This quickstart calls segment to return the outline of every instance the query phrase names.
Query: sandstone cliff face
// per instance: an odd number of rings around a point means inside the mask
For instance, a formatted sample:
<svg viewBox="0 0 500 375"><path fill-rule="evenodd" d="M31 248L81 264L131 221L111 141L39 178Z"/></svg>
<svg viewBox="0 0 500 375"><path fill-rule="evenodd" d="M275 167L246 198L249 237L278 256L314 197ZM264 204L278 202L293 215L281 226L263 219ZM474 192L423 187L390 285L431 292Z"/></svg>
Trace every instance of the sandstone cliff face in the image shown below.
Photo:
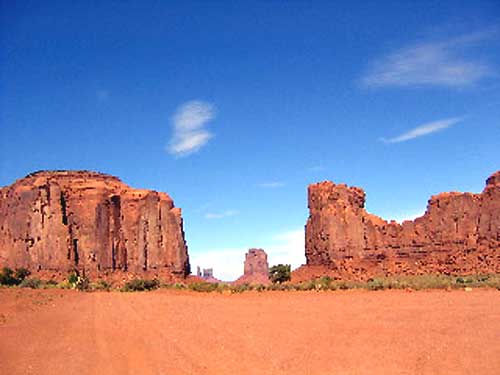
<svg viewBox="0 0 500 375"><path fill-rule="evenodd" d="M73 269L84 270L90 274L124 270L133 273L153 272L182 276L189 274L189 263L180 209L174 207L173 201L167 194L153 191L132 189L117 178L109 175L86 171L44 171L31 174L10 186L0 189L0 266L26 267L33 271L65 271Z"/></svg>
<svg viewBox="0 0 500 375"><path fill-rule="evenodd" d="M250 249L246 254L245 258L244 267L244 275L234 282L237 284L242 284L246 283L251 284L259 284L266 285L270 283L269 276L269 267L267 257L267 255L264 250L260 249Z"/></svg>
<svg viewBox="0 0 500 375"><path fill-rule="evenodd" d="M331 182L324 182L310 185L308 191L308 201L310 212L306 227L306 257L308 266L324 266L343 275L351 275L355 278L362 278L377 274L416 273L438 272L459 274L474 273L500 272L500 172L496 172L487 180L485 188L481 194L463 193L442 193L430 198L425 215L412 221L406 221L401 224L386 221L368 213L364 210L365 194L362 189L341 184L337 185Z"/></svg>

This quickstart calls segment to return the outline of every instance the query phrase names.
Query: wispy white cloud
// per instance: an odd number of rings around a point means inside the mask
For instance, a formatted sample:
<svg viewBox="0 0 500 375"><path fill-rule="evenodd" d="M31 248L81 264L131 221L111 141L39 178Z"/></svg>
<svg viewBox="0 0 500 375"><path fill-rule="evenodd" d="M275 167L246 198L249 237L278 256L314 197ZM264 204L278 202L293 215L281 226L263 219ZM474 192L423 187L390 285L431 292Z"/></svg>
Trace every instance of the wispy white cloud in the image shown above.
<svg viewBox="0 0 500 375"><path fill-rule="evenodd" d="M285 185L285 183L280 181L272 181L268 182L265 182L257 184L258 187L263 188L277 188L284 187Z"/></svg>
<svg viewBox="0 0 500 375"><path fill-rule="evenodd" d="M208 122L215 118L215 109L213 105L202 101L196 100L184 103L178 109L172 118L173 126L173 136L168 146L168 151L172 154L178 157L186 156L197 151L209 141L214 135L205 128Z"/></svg>
<svg viewBox="0 0 500 375"><path fill-rule="evenodd" d="M459 116L454 118L444 119L435 121L421 125L409 131L395 137L386 139L387 138L382 138L381 140L386 143L397 143L406 141L423 136L443 130L448 128L456 124L462 120Z"/></svg>
<svg viewBox="0 0 500 375"><path fill-rule="evenodd" d="M411 86L444 86L455 87L471 85L488 76L493 74L494 70L489 64L472 55L471 49L491 37L492 33L486 32L467 34L457 38L434 42L418 43L398 50L375 61L367 73L360 81L364 86L372 88L394 86L398 87Z"/></svg>
<svg viewBox="0 0 500 375"><path fill-rule="evenodd" d="M264 242L249 244L248 248L232 248L208 250L201 252L190 252L190 262L193 270L198 266L205 268L213 267L215 277L225 281L231 281L236 279L243 274L245 255L249 248L255 247L264 249L268 255L269 266L277 264L291 264L294 269L305 263L305 241L303 228L279 233Z"/></svg>
<svg viewBox="0 0 500 375"><path fill-rule="evenodd" d="M206 219L222 219L222 218L234 216L239 214L239 212L235 210L229 210L219 213L206 213L205 216Z"/></svg>

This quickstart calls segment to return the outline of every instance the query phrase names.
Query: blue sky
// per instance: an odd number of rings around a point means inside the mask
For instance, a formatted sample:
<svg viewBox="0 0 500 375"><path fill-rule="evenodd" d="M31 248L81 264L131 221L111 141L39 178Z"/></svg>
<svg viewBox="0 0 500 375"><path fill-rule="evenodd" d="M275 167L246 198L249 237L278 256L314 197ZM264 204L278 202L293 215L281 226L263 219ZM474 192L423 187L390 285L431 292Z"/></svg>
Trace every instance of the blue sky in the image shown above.
<svg viewBox="0 0 500 375"><path fill-rule="evenodd" d="M241 275L245 250L253 246L268 250L271 263L290 262L295 266L303 262L303 227L308 214L306 190L309 183L327 180L363 187L367 193L367 209L387 219L411 218L424 212L429 196L445 190L481 192L486 177L500 168L500 3L496 1L385 1L308 2L248 1L236 2L98 1L0 1L0 185L6 185L37 169L91 169L116 175L131 186L168 192L183 211L186 235L193 266L215 267L215 275L227 279Z"/></svg>

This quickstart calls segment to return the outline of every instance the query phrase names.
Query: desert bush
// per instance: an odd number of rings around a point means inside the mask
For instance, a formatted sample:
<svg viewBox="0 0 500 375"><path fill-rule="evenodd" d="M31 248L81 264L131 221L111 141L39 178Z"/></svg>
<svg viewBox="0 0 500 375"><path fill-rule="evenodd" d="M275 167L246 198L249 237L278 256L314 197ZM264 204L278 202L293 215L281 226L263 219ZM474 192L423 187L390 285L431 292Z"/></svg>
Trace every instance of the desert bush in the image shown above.
<svg viewBox="0 0 500 375"><path fill-rule="evenodd" d="M188 288L189 287L185 284L180 282L175 282L177 283L163 283L159 286L162 288L168 289L183 290Z"/></svg>
<svg viewBox="0 0 500 375"><path fill-rule="evenodd" d="M36 278L25 278L19 285L20 287L25 288L37 289L43 286L43 282L40 279Z"/></svg>
<svg viewBox="0 0 500 375"><path fill-rule="evenodd" d="M75 284L74 288L80 291L86 291L90 290L90 280L86 277L81 277L79 276Z"/></svg>
<svg viewBox="0 0 500 375"><path fill-rule="evenodd" d="M280 264L279 264L271 267L270 266L269 273L269 277L273 284L274 283L283 283L289 281L291 278L291 265L287 264L286 265Z"/></svg>
<svg viewBox="0 0 500 375"><path fill-rule="evenodd" d="M21 284L26 277L30 275L30 271L24 268L19 268L15 270L15 271L5 266L0 273L0 285L12 286Z"/></svg>
<svg viewBox="0 0 500 375"><path fill-rule="evenodd" d="M319 289L326 290L330 289L330 287L332 283L332 278L328 276L323 276L325 277L321 277L317 282L318 286L319 284Z"/></svg>
<svg viewBox="0 0 500 375"><path fill-rule="evenodd" d="M70 282L66 280L59 283L58 283L57 287L61 289L74 289L73 284L69 283Z"/></svg>
<svg viewBox="0 0 500 375"><path fill-rule="evenodd" d="M281 286L280 284L271 284L266 287L266 290L273 291L280 290Z"/></svg>
<svg viewBox="0 0 500 375"><path fill-rule="evenodd" d="M253 290L253 286L247 283L243 283L245 284L236 285L232 285L230 288L231 292L234 293L241 293L247 291Z"/></svg>
<svg viewBox="0 0 500 375"><path fill-rule="evenodd" d="M79 276L78 275L76 272L72 272L68 275L68 279L67 280L69 284L76 285Z"/></svg>
<svg viewBox="0 0 500 375"><path fill-rule="evenodd" d="M61 288L64 289L76 289L82 291L87 291L91 289L90 280L86 277L84 276L80 276L78 272L76 271L72 271L68 276L67 281L65 284L64 282L60 284Z"/></svg>
<svg viewBox="0 0 500 375"><path fill-rule="evenodd" d="M367 283L351 281L341 280L337 281L334 281L330 286L330 290L336 290L340 289L341 290L358 289L362 288L367 285Z"/></svg>
<svg viewBox="0 0 500 375"><path fill-rule="evenodd" d="M259 291L257 292L262 292L266 290L266 286L261 284L256 285L254 286L254 290Z"/></svg>
<svg viewBox="0 0 500 375"><path fill-rule="evenodd" d="M301 284L296 285L295 289L299 291L306 291L315 290L316 288L316 284L314 280L310 281L308 281L300 283Z"/></svg>
<svg viewBox="0 0 500 375"><path fill-rule="evenodd" d="M416 290L431 289L444 289L449 288L453 286L453 282L451 278L447 276L443 275L435 275L430 274L424 275L413 276L405 279L408 285L408 287Z"/></svg>
<svg viewBox="0 0 500 375"><path fill-rule="evenodd" d="M28 277L31 273L28 269L24 268L19 268L15 270L15 277L16 279L21 281Z"/></svg>
<svg viewBox="0 0 500 375"><path fill-rule="evenodd" d="M16 285L16 281L14 277L14 271L8 267L4 267L0 273L0 284L2 285L6 285L10 286L12 285Z"/></svg>
<svg viewBox="0 0 500 375"><path fill-rule="evenodd" d="M128 281L123 287L122 290L126 292L139 291L147 291L151 290L156 289L160 286L160 284L159 280L155 279L150 280L146 279L136 279Z"/></svg>
<svg viewBox="0 0 500 375"><path fill-rule="evenodd" d="M232 286L230 284L224 283L219 283L217 288L216 291L220 293L227 292L231 292Z"/></svg>
<svg viewBox="0 0 500 375"><path fill-rule="evenodd" d="M500 274L495 274L497 275L490 275L487 280L484 281L484 285L488 287L495 288L498 290L500 290Z"/></svg>
<svg viewBox="0 0 500 375"><path fill-rule="evenodd" d="M173 288L179 290L183 290L187 288L186 284L177 282L178 283L173 284Z"/></svg>
<svg viewBox="0 0 500 375"><path fill-rule="evenodd" d="M48 288L52 287L56 287L58 284L58 282L56 280L52 279L45 281L45 286L50 287Z"/></svg>
<svg viewBox="0 0 500 375"><path fill-rule="evenodd" d="M382 290L387 288L392 284L384 282L384 280L380 279L369 279L367 283L367 289L372 290Z"/></svg>
<svg viewBox="0 0 500 375"><path fill-rule="evenodd" d="M216 283L201 282L197 282L188 285L188 289L193 291L202 292L212 292L218 290L220 284Z"/></svg>
<svg viewBox="0 0 500 375"><path fill-rule="evenodd" d="M90 288L91 290L100 291L110 291L112 286L105 280L98 280L98 281L94 283L90 283Z"/></svg>
<svg viewBox="0 0 500 375"><path fill-rule="evenodd" d="M278 284L271 284L267 286L265 286L265 290L276 291L283 291L294 290L296 289L296 285L289 284L285 283L286 284L282 284L276 283Z"/></svg>

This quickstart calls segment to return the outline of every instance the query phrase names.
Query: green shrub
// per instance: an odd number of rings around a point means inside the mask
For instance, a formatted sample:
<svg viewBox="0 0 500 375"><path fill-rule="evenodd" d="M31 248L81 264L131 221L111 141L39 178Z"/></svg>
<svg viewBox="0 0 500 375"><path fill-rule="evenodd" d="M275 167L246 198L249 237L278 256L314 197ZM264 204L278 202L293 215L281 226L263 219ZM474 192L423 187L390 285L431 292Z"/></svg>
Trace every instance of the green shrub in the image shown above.
<svg viewBox="0 0 500 375"><path fill-rule="evenodd" d="M68 282L73 285L76 285L79 276L78 275L76 272L73 272L69 274L68 278Z"/></svg>
<svg viewBox="0 0 500 375"><path fill-rule="evenodd" d="M159 280L155 279L150 280L146 279L136 279L128 281L123 287L122 290L126 292L139 291L147 291L151 290L156 289L160 286L160 284Z"/></svg>
<svg viewBox="0 0 500 375"><path fill-rule="evenodd" d="M303 282L297 285L295 289L299 291L306 291L315 290L316 288L316 284L314 280L313 281L309 281Z"/></svg>
<svg viewBox="0 0 500 375"><path fill-rule="evenodd" d="M273 284L274 283L283 283L289 281L291 278L291 265L287 264L286 265L280 264L270 267L269 272L269 277Z"/></svg>
<svg viewBox="0 0 500 375"><path fill-rule="evenodd" d="M321 285L321 289L329 289L331 284L332 284L332 278L328 276L324 276L319 279L318 282Z"/></svg>
<svg viewBox="0 0 500 375"><path fill-rule="evenodd" d="M43 284L41 280L37 278L25 278L19 285L20 287L25 288L37 289L43 286Z"/></svg>
<svg viewBox="0 0 500 375"><path fill-rule="evenodd" d="M19 268L15 270L15 271L5 266L0 273L0 285L5 285L10 286L19 285L26 277L30 275L30 271L24 268Z"/></svg>
<svg viewBox="0 0 500 375"><path fill-rule="evenodd" d="M211 292L215 291L219 288L219 284L217 283L200 282L196 282L188 285L188 289L193 291L202 292Z"/></svg>
<svg viewBox="0 0 500 375"><path fill-rule="evenodd" d="M183 290L188 288L186 284L179 282L175 282L177 283L163 283L159 286L162 288L170 289Z"/></svg>
<svg viewBox="0 0 500 375"><path fill-rule="evenodd" d="M262 292L266 290L266 286L261 284L259 284L255 286L254 289L259 292Z"/></svg>
<svg viewBox="0 0 500 375"><path fill-rule="evenodd" d="M243 284L230 286L232 287L230 289L232 293L240 293L254 289L253 288L253 286L247 283L245 283Z"/></svg>
<svg viewBox="0 0 500 375"><path fill-rule="evenodd" d="M372 279L367 282L367 289L372 290L381 290L385 289L385 285L383 281L379 279Z"/></svg>
<svg viewBox="0 0 500 375"><path fill-rule="evenodd" d="M75 289L76 289L80 291L86 291L90 290L90 282L88 278L79 276L75 285Z"/></svg>
<svg viewBox="0 0 500 375"><path fill-rule="evenodd" d="M90 284L90 288L91 290L102 291L110 291L112 285L105 280L98 280L97 282L93 283Z"/></svg>
<svg viewBox="0 0 500 375"><path fill-rule="evenodd" d="M187 288L187 287L184 283L180 283L178 282L174 284L173 283L173 288L179 290L183 290Z"/></svg>
<svg viewBox="0 0 500 375"><path fill-rule="evenodd" d="M63 280L65 281L59 282L56 286L57 288L64 289L72 289L74 288L74 284L72 284L67 280Z"/></svg>
<svg viewBox="0 0 500 375"><path fill-rule="evenodd" d="M15 277L16 279L21 281L28 277L31 273L28 269L24 268L17 268L15 272Z"/></svg>
<svg viewBox="0 0 500 375"><path fill-rule="evenodd" d="M281 290L281 285L279 284L272 284L267 286L266 290L272 291Z"/></svg>
<svg viewBox="0 0 500 375"><path fill-rule="evenodd" d="M67 281L67 285L68 284L70 289L76 289L82 291L86 291L90 290L90 281L87 277L83 276L80 276L78 272L74 271L69 274ZM68 288L64 283L61 287L64 289Z"/></svg>
<svg viewBox="0 0 500 375"><path fill-rule="evenodd" d="M16 280L14 277L14 271L8 267L4 267L0 273L0 284L2 285L6 285L10 286L12 285L16 285Z"/></svg>

